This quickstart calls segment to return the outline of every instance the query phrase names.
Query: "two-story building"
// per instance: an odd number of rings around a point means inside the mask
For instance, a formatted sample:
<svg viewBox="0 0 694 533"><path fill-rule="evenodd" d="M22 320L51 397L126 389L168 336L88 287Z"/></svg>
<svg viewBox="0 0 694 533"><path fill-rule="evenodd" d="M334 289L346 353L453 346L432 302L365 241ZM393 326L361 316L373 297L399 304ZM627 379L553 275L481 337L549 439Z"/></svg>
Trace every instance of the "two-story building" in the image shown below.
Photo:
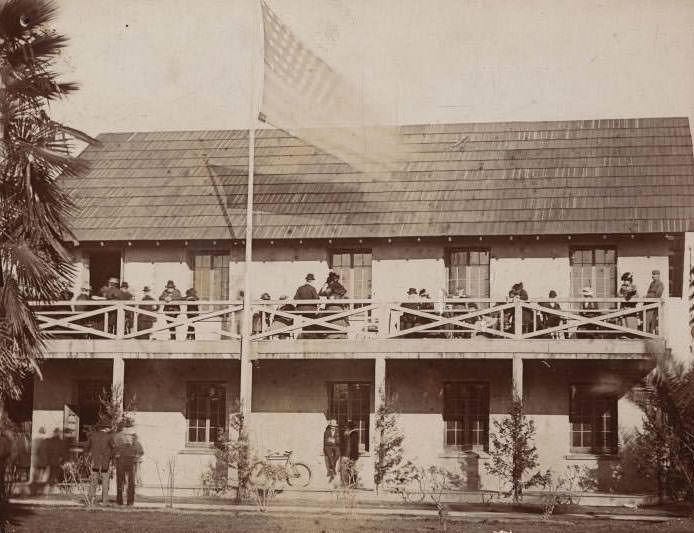
<svg viewBox="0 0 694 533"><path fill-rule="evenodd" d="M89 285L94 295L112 278L128 282L133 301L71 301L39 316L51 334L42 378L33 384L33 437L59 429L68 437L83 440L98 411L98 392L117 384L134 401L136 429L146 452L141 474L145 485L158 488L158 472L175 456L177 488L199 489L201 475L214 461L213 442L241 401L248 407L252 441L255 450L291 450L314 471L310 489L326 487L321 436L329 418L358 428L362 481L371 485L375 439L374 414L384 389L397 402L406 456L423 465L436 464L467 472L470 488L498 486L483 470L494 420L505 414L515 393L537 425L536 442L543 468L587 467L606 489L624 490L625 483L607 484L620 476L638 491L625 461L624 438L641 419L629 393L666 353L688 357L687 297L694 229L694 162L687 118L576 121L417 125L400 127L408 163L403 171L365 174L279 130L259 130L256 139L252 285L254 323L246 385L242 388L240 359L248 131L201 131L101 134L102 147L89 147L79 156L92 165L85 177L64 180L77 205L73 221L74 241L67 243L77 265L74 294ZM340 274L346 300L325 299L297 310L292 298L310 272L320 290L330 270ZM170 280L184 294L193 287L195 296L167 307L142 301L145 286L157 301ZM619 293L622 275L631 272L639 296L626 303ZM658 272L665 291L647 298L654 271ZM553 290L561 311L545 307Z"/></svg>

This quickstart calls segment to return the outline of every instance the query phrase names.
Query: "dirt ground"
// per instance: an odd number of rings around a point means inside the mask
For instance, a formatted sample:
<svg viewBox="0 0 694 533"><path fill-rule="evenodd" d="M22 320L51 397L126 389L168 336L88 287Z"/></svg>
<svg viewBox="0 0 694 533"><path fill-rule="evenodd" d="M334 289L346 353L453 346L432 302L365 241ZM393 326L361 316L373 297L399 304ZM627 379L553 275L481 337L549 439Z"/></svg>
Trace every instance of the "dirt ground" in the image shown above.
<svg viewBox="0 0 694 533"><path fill-rule="evenodd" d="M429 518L373 517L353 515L343 516L324 513L319 516L227 512L217 513L171 511L144 511L113 509L99 509L91 511L77 508L34 508L15 506L3 510L6 532L49 532L53 533L98 532L188 532L247 531L308 532L357 532L362 533L383 532L441 531L438 519ZM619 533L634 532L675 533L691 533L694 529L694 520L674 519L661 523L632 522L564 517L560 520L550 521L535 520L529 521L500 520L480 522L452 520L448 523L448 531L471 533L492 532L502 530L517 533L533 533L539 531L560 531L564 533Z"/></svg>

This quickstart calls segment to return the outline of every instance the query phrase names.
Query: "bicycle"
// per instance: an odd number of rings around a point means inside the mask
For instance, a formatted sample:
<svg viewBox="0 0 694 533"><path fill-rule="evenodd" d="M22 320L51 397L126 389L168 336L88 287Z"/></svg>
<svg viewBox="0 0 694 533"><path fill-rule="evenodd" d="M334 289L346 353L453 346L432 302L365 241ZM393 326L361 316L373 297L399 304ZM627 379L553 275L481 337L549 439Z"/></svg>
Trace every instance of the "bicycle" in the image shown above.
<svg viewBox="0 0 694 533"><path fill-rule="evenodd" d="M257 462L252 465L249 478L254 485L261 486L267 485L270 480L271 473L268 472L268 463L282 463L281 465L284 469L282 473L288 485L295 487L303 488L309 485L311 479L312 473L310 469L305 463L292 461L293 450L286 450L284 453L272 452L266 455L266 460Z"/></svg>

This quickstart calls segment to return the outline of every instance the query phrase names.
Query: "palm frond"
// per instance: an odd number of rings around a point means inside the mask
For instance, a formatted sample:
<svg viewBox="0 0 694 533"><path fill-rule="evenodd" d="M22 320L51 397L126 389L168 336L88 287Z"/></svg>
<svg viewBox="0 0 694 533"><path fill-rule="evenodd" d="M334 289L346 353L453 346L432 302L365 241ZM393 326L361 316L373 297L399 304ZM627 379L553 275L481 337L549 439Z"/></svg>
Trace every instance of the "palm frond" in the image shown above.
<svg viewBox="0 0 694 533"><path fill-rule="evenodd" d="M29 33L36 28L41 26L53 20L57 13L57 8L54 2L49 0L10 0L0 7L0 37L7 39L17 39Z"/></svg>
<svg viewBox="0 0 694 533"><path fill-rule="evenodd" d="M41 60L51 56L55 56L59 54L62 48L66 46L68 40L64 35L46 33L37 36L29 42L23 42L16 48L8 53L6 57L7 62L14 68L19 68L32 63L37 60Z"/></svg>

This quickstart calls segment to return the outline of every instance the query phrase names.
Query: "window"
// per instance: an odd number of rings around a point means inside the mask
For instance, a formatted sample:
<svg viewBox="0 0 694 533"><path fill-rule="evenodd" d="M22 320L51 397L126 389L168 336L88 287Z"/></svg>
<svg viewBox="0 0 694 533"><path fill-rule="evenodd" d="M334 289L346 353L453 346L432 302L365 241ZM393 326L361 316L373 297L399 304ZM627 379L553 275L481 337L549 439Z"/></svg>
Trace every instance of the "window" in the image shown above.
<svg viewBox="0 0 694 533"><path fill-rule="evenodd" d="M682 297L684 268L684 235L673 237L668 253L668 272L669 290L666 296L678 297Z"/></svg>
<svg viewBox="0 0 694 533"><path fill-rule="evenodd" d="M187 384L187 397L186 414L188 430L187 439L188 444L210 444L216 442L223 434L226 428L226 393L224 384L219 382L196 382Z"/></svg>
<svg viewBox="0 0 694 533"><path fill-rule="evenodd" d="M111 392L111 382L103 380L85 380L77 382L77 413L79 417L79 429L78 438L79 442L86 442L89 434L93 426L97 423L99 412L102 406L100 399L109 400Z"/></svg>
<svg viewBox="0 0 694 533"><path fill-rule="evenodd" d="M445 425L445 446L454 447L461 449L478 450L488 450L489 420L489 388L487 383L463 382L450 382L444 384L444 410L443 414Z"/></svg>
<svg viewBox="0 0 694 533"><path fill-rule="evenodd" d="M447 256L448 295L455 296L462 288L469 297L485 298L489 296L490 286L489 288L490 255L489 250L479 249L449 249Z"/></svg>
<svg viewBox="0 0 694 533"><path fill-rule="evenodd" d="M371 298L372 290L372 255L371 251L339 251L331 253L330 267L340 276L340 281L347 290L346 298L355 299L366 299Z"/></svg>
<svg viewBox="0 0 694 533"><path fill-rule="evenodd" d="M572 385L570 389L570 415L571 437L571 451L577 453L617 453L617 397L613 395L594 392L588 385Z"/></svg>
<svg viewBox="0 0 694 533"><path fill-rule="evenodd" d="M196 252L193 259L194 267L194 287L198 295L201 300L227 300L229 297L229 270L230 256L223 252Z"/></svg>
<svg viewBox="0 0 694 533"><path fill-rule="evenodd" d="M592 287L595 297L602 298L615 297L617 286L617 256L615 248L577 248L570 251L571 275L571 283L572 295L576 297L581 296L581 292L584 287Z"/></svg>
<svg viewBox="0 0 694 533"><path fill-rule="evenodd" d="M359 452L369 451L369 431L371 387L370 383L362 383L352 382L350 383L329 383L329 417L336 420L340 428L346 427L350 419L358 430L359 442Z"/></svg>

